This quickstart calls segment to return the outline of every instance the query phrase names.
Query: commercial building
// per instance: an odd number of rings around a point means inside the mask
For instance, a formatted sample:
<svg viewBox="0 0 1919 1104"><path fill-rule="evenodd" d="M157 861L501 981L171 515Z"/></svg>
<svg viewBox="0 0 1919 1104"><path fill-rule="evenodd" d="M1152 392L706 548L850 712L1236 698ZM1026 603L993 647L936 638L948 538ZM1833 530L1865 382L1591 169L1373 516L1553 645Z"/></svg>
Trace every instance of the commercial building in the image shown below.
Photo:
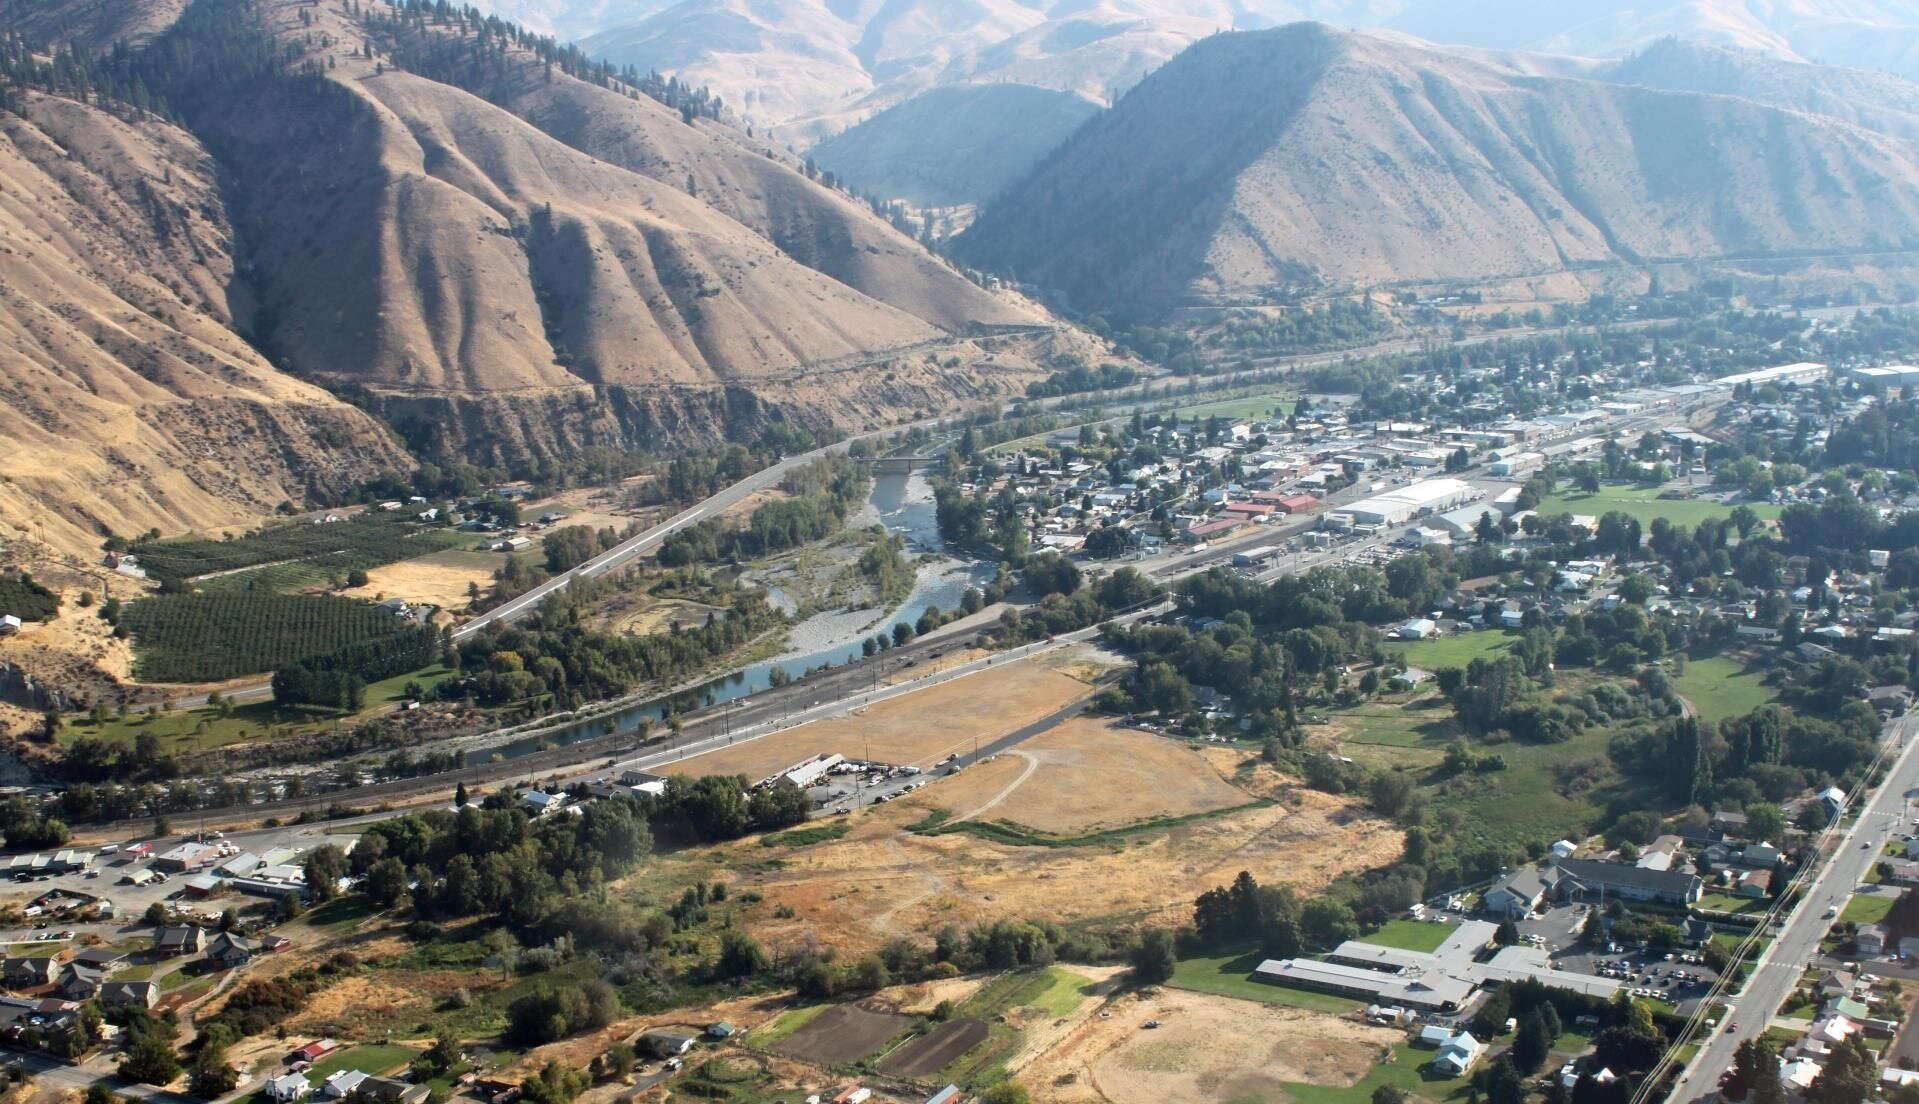
<svg viewBox="0 0 1919 1104"><path fill-rule="evenodd" d="M1862 382L1875 383L1888 387L1901 387L1919 384L1919 366L1903 365L1854 369L1852 374Z"/></svg>
<svg viewBox="0 0 1919 1104"><path fill-rule="evenodd" d="M1263 961L1252 974L1256 980L1378 1003L1438 1012L1457 1010L1476 991L1473 983L1443 974L1406 976L1329 961L1322 962L1309 959L1288 959Z"/></svg>
<svg viewBox="0 0 1919 1104"><path fill-rule="evenodd" d="M1825 378L1829 372L1826 364L1802 362L1721 377L1713 382L1720 387L1731 387L1743 384L1763 385L1769 383L1781 384L1807 382Z"/></svg>
<svg viewBox="0 0 1919 1104"><path fill-rule="evenodd" d="M1468 484L1452 477L1417 481L1404 487L1364 499L1345 507L1341 512L1351 517L1356 525L1396 526L1425 515L1455 508L1471 500L1477 492Z"/></svg>

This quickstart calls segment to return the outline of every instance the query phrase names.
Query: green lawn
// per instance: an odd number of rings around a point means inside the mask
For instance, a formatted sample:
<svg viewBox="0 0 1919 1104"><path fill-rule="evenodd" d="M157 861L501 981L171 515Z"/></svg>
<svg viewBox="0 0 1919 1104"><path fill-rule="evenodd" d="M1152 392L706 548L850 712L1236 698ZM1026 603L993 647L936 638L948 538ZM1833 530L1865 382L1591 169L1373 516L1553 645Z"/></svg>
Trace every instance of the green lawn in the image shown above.
<svg viewBox="0 0 1919 1104"><path fill-rule="evenodd" d="M1876 923L1884 919L1891 910L1897 898L1890 895L1861 895L1851 897L1841 915L1841 920L1856 923Z"/></svg>
<svg viewBox="0 0 1919 1104"><path fill-rule="evenodd" d="M1696 905L1699 909L1738 914L1763 912L1769 907L1771 902L1765 899L1743 898L1721 893L1704 894Z"/></svg>
<svg viewBox="0 0 1919 1104"><path fill-rule="evenodd" d="M1395 919L1387 922L1378 931L1361 936L1368 943L1411 951L1431 953L1457 929L1458 924L1425 922L1407 919Z"/></svg>
<svg viewBox="0 0 1919 1104"><path fill-rule="evenodd" d="M427 691L456 674L453 670L440 665L368 685L363 712L354 716L327 710L279 707L268 699L235 706L226 717L214 708L137 713L96 724L85 718L71 718L58 737L64 743L85 737L129 745L145 733L157 739L162 753L183 754L209 750L251 740L326 730L390 708L406 698L405 686L416 681Z"/></svg>
<svg viewBox="0 0 1919 1104"><path fill-rule="evenodd" d="M1449 741L1459 735L1450 706L1437 693L1430 692L1407 701L1382 700L1366 702L1334 714L1333 718L1341 724L1343 742L1402 749L1421 748L1440 753Z"/></svg>
<svg viewBox="0 0 1919 1104"><path fill-rule="evenodd" d="M1553 495L1538 504L1537 513L1542 516L1565 513L1598 517L1613 511L1626 513L1648 528L1655 518L1664 517L1673 523L1693 527L1703 520L1728 518L1736 506L1691 499L1660 499L1660 494L1668 488L1631 485L1605 485L1597 493L1588 495L1575 490ZM1750 508L1763 519L1777 519L1781 508L1769 504L1749 503Z"/></svg>
<svg viewBox="0 0 1919 1104"><path fill-rule="evenodd" d="M1776 699L1770 687L1764 686L1760 674L1746 670L1741 664L1728 658L1715 656L1688 662L1686 671L1672 679L1675 690L1694 705L1702 719L1716 722L1748 713Z"/></svg>
<svg viewBox="0 0 1919 1104"><path fill-rule="evenodd" d="M1460 633L1431 640L1387 645L1386 652L1401 658L1404 663L1431 671L1444 667L1466 667L1474 658L1487 657L1510 648L1518 638L1517 634L1497 629Z"/></svg>
<svg viewBox="0 0 1919 1104"><path fill-rule="evenodd" d="M374 1075L380 1075L409 1063L419 1052L412 1048L396 1044L367 1044L344 1048L317 1061L309 1073L309 1079L316 1085L323 1083L326 1077L341 1070L356 1069Z"/></svg>
<svg viewBox="0 0 1919 1104"><path fill-rule="evenodd" d="M1261 419L1288 416L1295 408L1294 393L1289 391L1253 395L1235 399L1224 399L1195 405L1179 409L1177 413L1182 420L1201 419L1215 416L1231 420L1242 419Z"/></svg>
<svg viewBox="0 0 1919 1104"><path fill-rule="evenodd" d="M1351 1086L1328 1086L1305 1083L1285 1083L1286 1095L1296 1104L1370 1104L1374 1092L1383 1085L1392 1085L1409 1094L1432 1100L1464 1099L1468 1091L1469 1079L1449 1077L1426 1068L1434 1052L1404 1043L1394 1045L1389 1060L1378 1064Z"/></svg>
<svg viewBox="0 0 1919 1104"><path fill-rule="evenodd" d="M1082 975L1055 967L1050 967L1036 975L1009 998L1008 1007L1031 1007L1041 1009L1056 1017L1066 1016L1076 1009L1098 985Z"/></svg>
<svg viewBox="0 0 1919 1104"><path fill-rule="evenodd" d="M1173 987L1236 998L1339 1014L1345 1014L1364 1008L1364 1002L1342 997L1276 985L1254 980L1250 973L1265 957L1256 951L1251 953L1236 953L1188 958L1179 961L1169 984Z"/></svg>

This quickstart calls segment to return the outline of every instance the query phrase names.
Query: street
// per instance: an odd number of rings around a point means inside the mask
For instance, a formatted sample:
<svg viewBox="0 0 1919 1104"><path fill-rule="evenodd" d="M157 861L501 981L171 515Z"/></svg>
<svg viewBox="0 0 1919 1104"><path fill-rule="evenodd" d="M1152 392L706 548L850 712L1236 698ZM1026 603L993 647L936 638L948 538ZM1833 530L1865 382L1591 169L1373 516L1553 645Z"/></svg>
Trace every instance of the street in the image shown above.
<svg viewBox="0 0 1919 1104"><path fill-rule="evenodd" d="M1827 916L1828 910L1842 908L1878 857L1889 835L1901 826L1909 794L1919 789L1919 742L1909 739L1919 727L1919 717L1909 716L1892 721L1886 728L1886 739L1897 751L1882 785L1868 797L1866 807L1849 827L1838 833L1829 856L1808 883L1799 904L1785 917L1781 932L1754 964L1743 992L1725 999L1736 1008L1727 1018L1738 1027L1719 1026L1676 1081L1668 1099L1676 1104L1712 1099L1723 1074L1731 1068L1734 1052L1740 1043L1764 1034L1771 1018L1796 985L1837 915Z"/></svg>

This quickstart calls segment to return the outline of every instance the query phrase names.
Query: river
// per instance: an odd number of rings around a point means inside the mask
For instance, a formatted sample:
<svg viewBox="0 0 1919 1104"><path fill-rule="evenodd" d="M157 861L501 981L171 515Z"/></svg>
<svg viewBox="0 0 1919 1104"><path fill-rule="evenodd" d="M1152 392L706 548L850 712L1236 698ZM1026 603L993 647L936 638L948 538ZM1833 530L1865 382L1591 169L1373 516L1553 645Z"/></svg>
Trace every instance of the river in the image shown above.
<svg viewBox="0 0 1919 1104"><path fill-rule="evenodd" d="M870 610L851 624L866 625L881 621L869 630L849 631L846 615L839 611L825 612L793 627L794 638L805 639L811 626L832 638L821 645L756 663L675 695L645 702L556 731L519 740L487 751L511 760L546 747L636 729L644 720L658 721L668 714L746 697L771 687L778 675L793 681L820 667L841 665L863 656L863 640L900 622L915 623L931 607L950 611L958 606L967 587L982 585L993 577L993 566L949 556L938 531L932 485L921 472L877 475L868 503L888 532L904 539L908 554L925 554L914 589L889 617Z"/></svg>

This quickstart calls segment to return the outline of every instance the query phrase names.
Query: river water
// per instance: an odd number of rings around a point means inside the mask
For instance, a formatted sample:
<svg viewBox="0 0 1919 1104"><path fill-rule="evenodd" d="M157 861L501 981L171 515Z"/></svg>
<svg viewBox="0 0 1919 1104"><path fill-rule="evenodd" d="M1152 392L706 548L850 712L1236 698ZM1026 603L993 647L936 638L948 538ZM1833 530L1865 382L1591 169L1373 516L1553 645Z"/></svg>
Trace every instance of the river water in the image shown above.
<svg viewBox="0 0 1919 1104"><path fill-rule="evenodd" d="M841 665L863 656L862 638L884 631L899 622L915 623L930 608L955 609L968 586L981 586L993 576L992 566L950 557L939 534L931 485L922 473L877 475L868 501L889 533L903 538L909 555L931 554L907 600L871 630L818 649L756 663L679 694L642 703L564 728L488 750L509 760L548 747L635 729L644 720L658 721L674 710L683 711L749 696L773 686L777 671L793 681L820 667Z"/></svg>

